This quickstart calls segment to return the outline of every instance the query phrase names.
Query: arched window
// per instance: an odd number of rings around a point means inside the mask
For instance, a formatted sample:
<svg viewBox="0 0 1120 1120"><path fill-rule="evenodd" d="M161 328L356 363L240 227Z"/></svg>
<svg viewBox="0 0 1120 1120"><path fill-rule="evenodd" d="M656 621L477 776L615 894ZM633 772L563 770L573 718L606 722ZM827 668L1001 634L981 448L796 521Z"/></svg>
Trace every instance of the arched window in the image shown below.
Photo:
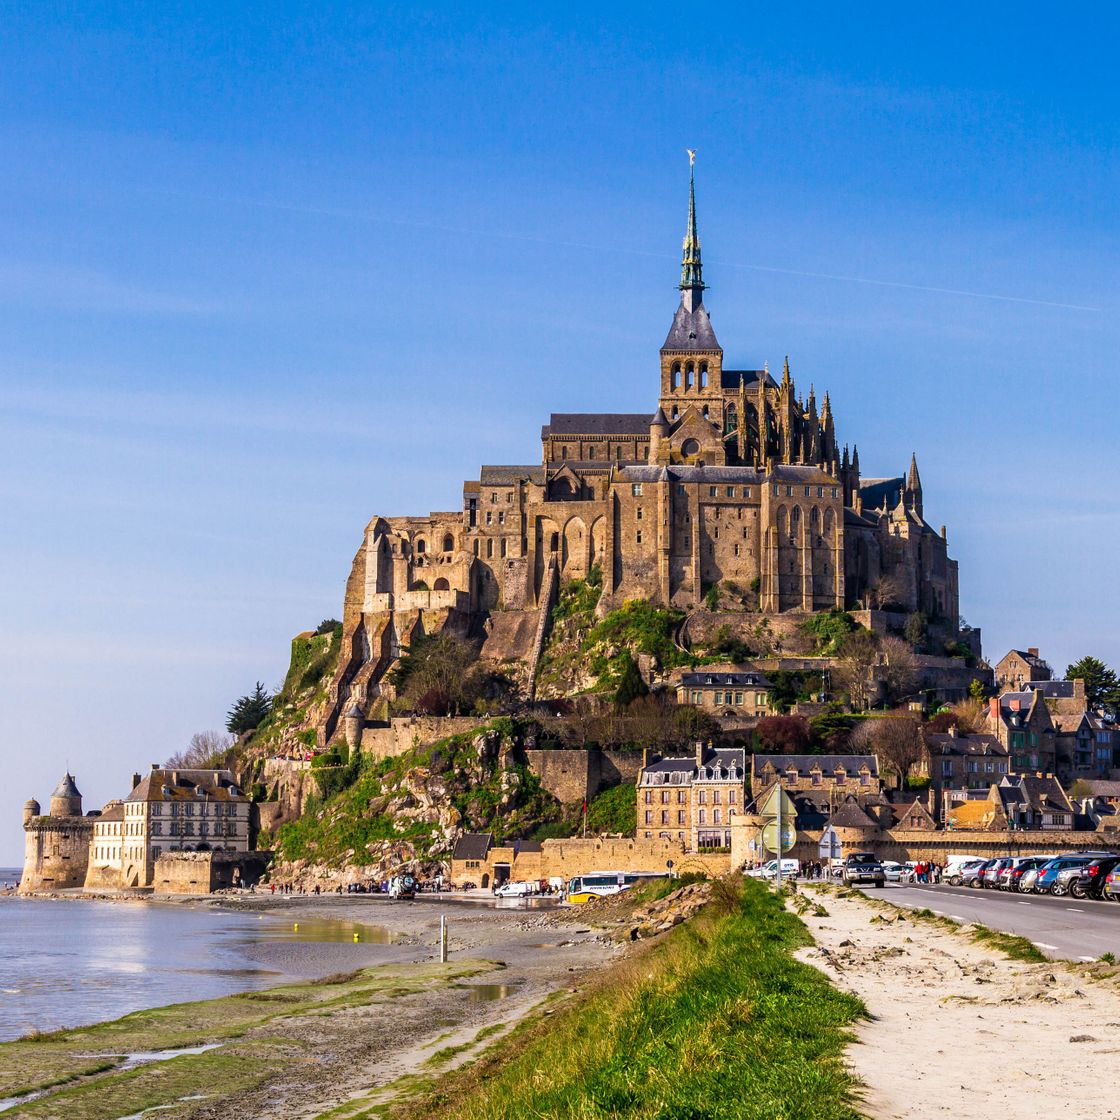
<svg viewBox="0 0 1120 1120"><path fill-rule="evenodd" d="M825 510L824 519L824 532L827 537L833 532L834 519L833 518L833 512L830 508Z"/></svg>
<svg viewBox="0 0 1120 1120"><path fill-rule="evenodd" d="M685 440L681 447L681 454L686 458L690 458L699 454L700 450L700 444L695 438L690 438Z"/></svg>
<svg viewBox="0 0 1120 1120"><path fill-rule="evenodd" d="M671 411L671 420L675 421L679 419L679 411L678 406L674 405Z"/></svg>
<svg viewBox="0 0 1120 1120"><path fill-rule="evenodd" d="M709 410L709 406L704 404L702 411L703 417L706 419L710 419Z"/></svg>
<svg viewBox="0 0 1120 1120"><path fill-rule="evenodd" d="M784 538L788 535L787 514L786 508L783 506L778 508L777 519L777 527L779 536Z"/></svg>
<svg viewBox="0 0 1120 1120"><path fill-rule="evenodd" d="M446 578L441 577L434 582L433 589L435 591L445 591L450 590L449 583Z"/></svg>
<svg viewBox="0 0 1120 1120"><path fill-rule="evenodd" d="M811 532L814 538L820 536L820 518L818 508L814 506L811 511L810 522Z"/></svg>
<svg viewBox="0 0 1120 1120"><path fill-rule="evenodd" d="M443 551L447 553L454 551L454 537L450 534L446 534L443 539Z"/></svg>
<svg viewBox="0 0 1120 1120"><path fill-rule="evenodd" d="M426 549L426 543L423 538L419 538L416 542L416 551L419 555L425 553Z"/></svg>
<svg viewBox="0 0 1120 1120"><path fill-rule="evenodd" d="M800 530L801 524L801 511L800 507L794 506L791 511L790 528L790 544L794 542Z"/></svg>
<svg viewBox="0 0 1120 1120"><path fill-rule="evenodd" d="M475 539L474 544L474 554L477 558L480 554L480 543L478 539Z"/></svg>
<svg viewBox="0 0 1120 1120"><path fill-rule="evenodd" d="M693 388L693 384L694 368L691 362L685 366L685 377L684 386L686 390Z"/></svg>
<svg viewBox="0 0 1120 1120"><path fill-rule="evenodd" d="M737 430L738 427L737 412L734 406L730 406L725 413L725 434L729 434Z"/></svg>
<svg viewBox="0 0 1120 1120"><path fill-rule="evenodd" d="M674 363L671 372L671 389L674 391L679 390L680 386L680 373L681 371L679 363Z"/></svg>
<svg viewBox="0 0 1120 1120"><path fill-rule="evenodd" d="M503 538L500 543L500 554L502 558L506 557L507 551L507 543L505 538Z"/></svg>
<svg viewBox="0 0 1120 1120"><path fill-rule="evenodd" d="M493 557L493 538L488 538L486 544L486 553L488 559Z"/></svg>
<svg viewBox="0 0 1120 1120"><path fill-rule="evenodd" d="M708 385L708 366L706 362L700 364L699 371L699 387L704 390Z"/></svg>

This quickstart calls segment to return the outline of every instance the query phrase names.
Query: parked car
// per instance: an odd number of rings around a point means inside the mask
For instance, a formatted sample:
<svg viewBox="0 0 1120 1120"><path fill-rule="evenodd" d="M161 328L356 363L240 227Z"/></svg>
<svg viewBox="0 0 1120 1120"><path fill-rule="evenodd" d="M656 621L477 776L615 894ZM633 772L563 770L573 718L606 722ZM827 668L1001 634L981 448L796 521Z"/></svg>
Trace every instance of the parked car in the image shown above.
<svg viewBox="0 0 1120 1120"><path fill-rule="evenodd" d="M983 885L983 875L986 870L998 861L991 859L969 867L969 868L962 873L962 885L972 888L981 888Z"/></svg>
<svg viewBox="0 0 1120 1120"><path fill-rule="evenodd" d="M1107 875L1103 885L1102 898L1120 902L1120 864L1111 870Z"/></svg>
<svg viewBox="0 0 1120 1120"><path fill-rule="evenodd" d="M1001 888L1013 892L1020 891L1022 882L1029 872L1037 870L1050 857L1022 857L1012 860L1011 864L1001 874Z"/></svg>
<svg viewBox="0 0 1120 1120"><path fill-rule="evenodd" d="M909 876L911 868L906 864L903 864L896 861L883 861L882 864L886 881L898 882Z"/></svg>
<svg viewBox="0 0 1120 1120"><path fill-rule="evenodd" d="M1082 899L1089 898L1102 899L1105 883L1113 869L1120 865L1120 855L1094 859L1084 866L1076 869L1069 879L1068 892L1073 898Z"/></svg>
<svg viewBox="0 0 1120 1120"><path fill-rule="evenodd" d="M775 858L758 867L747 870L744 874L750 877L770 879L776 878L777 874L778 862ZM800 874L800 861L790 858L782 858L781 863L781 873L783 878L797 878Z"/></svg>
<svg viewBox="0 0 1120 1120"><path fill-rule="evenodd" d="M1012 861L1010 857L997 858L987 862L980 876L980 886L984 888L998 888L1000 881L1000 875L1004 868L1010 866Z"/></svg>
<svg viewBox="0 0 1120 1120"><path fill-rule="evenodd" d="M1034 893L1064 894L1066 887L1065 881L1056 891L1058 877L1061 872L1073 867L1083 866L1091 861L1093 857L1084 855L1070 855L1057 857L1049 861L1040 869L1034 884Z"/></svg>
<svg viewBox="0 0 1120 1120"><path fill-rule="evenodd" d="M529 881L507 881L495 888L493 893L499 897L519 897L526 896L536 893L537 884Z"/></svg>
<svg viewBox="0 0 1120 1120"><path fill-rule="evenodd" d="M886 882L886 877L883 865L873 853L853 853L848 858L844 867L843 876L843 882L848 885L853 885L859 883L870 883L875 887L882 888Z"/></svg>
<svg viewBox="0 0 1120 1120"><path fill-rule="evenodd" d="M986 861L978 857L954 863L950 863L946 868L944 879L949 885L956 886L962 885L967 874L983 865Z"/></svg>

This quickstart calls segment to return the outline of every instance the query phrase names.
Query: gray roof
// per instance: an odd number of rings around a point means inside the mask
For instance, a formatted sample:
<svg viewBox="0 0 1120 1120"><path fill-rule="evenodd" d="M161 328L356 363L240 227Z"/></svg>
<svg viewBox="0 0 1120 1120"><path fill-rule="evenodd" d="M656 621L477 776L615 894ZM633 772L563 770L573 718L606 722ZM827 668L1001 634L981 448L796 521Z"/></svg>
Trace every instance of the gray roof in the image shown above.
<svg viewBox="0 0 1120 1120"><path fill-rule="evenodd" d="M71 774L67 772L58 784L51 797L60 798L71 798L82 797Z"/></svg>
<svg viewBox="0 0 1120 1120"><path fill-rule="evenodd" d="M703 766L719 765L727 769L735 766L745 777L746 767L745 750L740 748L705 750L703 754ZM667 774L671 773L692 774L697 770L695 755L687 757L661 758L652 761L643 769L646 774Z"/></svg>
<svg viewBox="0 0 1120 1120"><path fill-rule="evenodd" d="M1041 690L1046 698L1055 699L1072 699L1074 695L1074 682L1070 680L1043 680L1026 682L1023 689L1032 691L1036 689Z"/></svg>
<svg viewBox="0 0 1120 1120"><path fill-rule="evenodd" d="M628 481L653 482L671 480L704 484L732 483L745 484L760 484L775 481L803 484L840 485L840 481L814 465L782 464L763 471L751 466L728 466L708 465L700 466L678 465L669 466L627 465L620 470L620 476Z"/></svg>
<svg viewBox="0 0 1120 1120"><path fill-rule="evenodd" d="M873 828L878 827L875 821L861 809L857 801L853 798L848 798L843 805L831 815L829 822L833 827L842 828Z"/></svg>
<svg viewBox="0 0 1120 1120"><path fill-rule="evenodd" d="M549 424L542 426L542 437L597 436L616 435L647 436L653 419L653 414L646 413L634 414L593 413L589 414L560 414L552 413Z"/></svg>
<svg viewBox="0 0 1120 1120"><path fill-rule="evenodd" d="M683 301L678 307L662 350L679 351L717 351L721 349L713 330L709 314L702 302L693 310L688 310Z"/></svg>
<svg viewBox="0 0 1120 1120"><path fill-rule="evenodd" d="M721 388L735 390L739 388L741 379L743 381L747 390L757 393L759 380L765 376L767 387L777 387L774 379L762 370L735 370L721 369Z"/></svg>
<svg viewBox="0 0 1120 1120"><path fill-rule="evenodd" d="M543 485L546 475L545 467L538 465L483 465L480 469L480 484L485 485L513 485L525 478Z"/></svg>
<svg viewBox="0 0 1120 1120"><path fill-rule="evenodd" d="M680 681L681 685L690 687L707 685L716 686L732 686L766 688L771 687L770 681L760 673L751 671L745 672L725 672L715 671L711 672L698 671L683 674Z"/></svg>
<svg viewBox="0 0 1120 1120"><path fill-rule="evenodd" d="M452 860L485 860L492 843L492 835L488 833L465 833L456 840L452 854Z"/></svg>
<svg viewBox="0 0 1120 1120"><path fill-rule="evenodd" d="M868 509L881 509L885 506L889 510L893 510L900 502L905 483L902 477L882 479L868 479L861 481L860 492L864 507Z"/></svg>
<svg viewBox="0 0 1120 1120"><path fill-rule="evenodd" d="M768 762L778 772L785 773L792 767L796 769L800 775L809 775L812 770L818 767L825 773L832 773L842 767L849 773L857 773L866 765L872 775L878 775L877 757L873 755L830 755L754 754L752 765L754 774L760 776Z"/></svg>
<svg viewBox="0 0 1120 1120"><path fill-rule="evenodd" d="M944 755L994 755L1007 756L1008 750L992 735L985 733L955 736L943 733L925 732L925 738L931 754Z"/></svg>

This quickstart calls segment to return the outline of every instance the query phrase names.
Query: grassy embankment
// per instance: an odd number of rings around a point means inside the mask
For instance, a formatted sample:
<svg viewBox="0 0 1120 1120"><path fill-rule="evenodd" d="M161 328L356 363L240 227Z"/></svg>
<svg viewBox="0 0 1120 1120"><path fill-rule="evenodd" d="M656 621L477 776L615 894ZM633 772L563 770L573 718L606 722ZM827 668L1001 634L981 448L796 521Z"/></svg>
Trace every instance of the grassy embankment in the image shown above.
<svg viewBox="0 0 1120 1120"><path fill-rule="evenodd" d="M383 966L315 981L137 1012L111 1022L35 1036L0 1045L0 1098L46 1089L46 1094L3 1113L14 1120L65 1116L67 1120L110 1120L149 1109L172 1107L186 1097L250 1089L266 1081L271 1075L303 1058L301 1048L284 1036L284 1020L307 1014L328 1015L337 1010L381 1002L459 980L495 967L489 962L461 960L451 964ZM129 1053L196 1047L221 1042L219 1049L119 1070Z"/></svg>
<svg viewBox="0 0 1120 1120"><path fill-rule="evenodd" d="M756 882L720 882L702 914L636 951L558 1009L521 1024L473 1065L447 1075L438 1086L393 1109L378 1108L363 1115L416 1120L434 1115L461 1120L605 1120L609 1118L751 1120L855 1120L855 1084L841 1061L851 1023L866 1013L857 999L834 989L820 972L793 959L792 952L811 941L803 925L768 889Z"/></svg>

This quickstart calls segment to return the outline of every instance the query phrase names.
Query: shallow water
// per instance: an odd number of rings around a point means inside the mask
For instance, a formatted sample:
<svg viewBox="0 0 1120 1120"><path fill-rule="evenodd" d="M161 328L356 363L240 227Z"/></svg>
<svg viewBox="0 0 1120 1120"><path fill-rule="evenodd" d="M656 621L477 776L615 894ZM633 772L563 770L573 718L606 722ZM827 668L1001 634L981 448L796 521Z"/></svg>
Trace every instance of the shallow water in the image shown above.
<svg viewBox="0 0 1120 1120"><path fill-rule="evenodd" d="M17 1038L33 1030L46 1031L116 1018L135 1010L273 986L286 981L356 968L372 963L370 945L391 945L389 932L378 927L319 919L301 920L173 904L6 898L0 898L0 1041Z"/></svg>

